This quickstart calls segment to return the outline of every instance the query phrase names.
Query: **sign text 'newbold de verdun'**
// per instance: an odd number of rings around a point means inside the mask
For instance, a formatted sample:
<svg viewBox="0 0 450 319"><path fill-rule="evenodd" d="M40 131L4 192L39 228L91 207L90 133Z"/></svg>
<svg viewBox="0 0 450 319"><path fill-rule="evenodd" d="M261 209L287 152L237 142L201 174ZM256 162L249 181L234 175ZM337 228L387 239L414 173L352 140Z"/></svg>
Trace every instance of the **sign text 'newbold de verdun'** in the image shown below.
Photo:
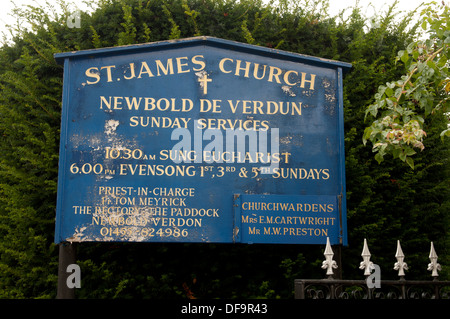
<svg viewBox="0 0 450 319"><path fill-rule="evenodd" d="M328 236L332 244L347 244L343 123L342 74L350 64L208 37L198 37L178 40L56 54L55 59L64 66L63 102L55 242L112 241L137 242L187 242L324 244Z"/></svg>

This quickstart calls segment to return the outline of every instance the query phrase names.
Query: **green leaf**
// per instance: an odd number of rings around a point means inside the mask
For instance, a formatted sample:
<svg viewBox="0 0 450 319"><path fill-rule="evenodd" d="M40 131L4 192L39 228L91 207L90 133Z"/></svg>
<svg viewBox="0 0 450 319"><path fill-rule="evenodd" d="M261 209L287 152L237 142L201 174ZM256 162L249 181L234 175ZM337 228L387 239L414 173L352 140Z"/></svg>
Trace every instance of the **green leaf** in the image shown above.
<svg viewBox="0 0 450 319"><path fill-rule="evenodd" d="M379 153L378 152L375 156L375 158L379 165L383 160L383 155L382 155Z"/></svg>
<svg viewBox="0 0 450 319"><path fill-rule="evenodd" d="M386 87L385 93L387 97L391 97L394 93L395 92L391 89L393 88L388 87L387 89Z"/></svg>
<svg viewBox="0 0 450 319"><path fill-rule="evenodd" d="M389 82L385 84L388 86L386 87L393 89L395 86L396 85L395 82Z"/></svg>
<svg viewBox="0 0 450 319"><path fill-rule="evenodd" d="M409 156L416 154L416 150L415 152L412 148L408 147L405 149L405 153L408 157Z"/></svg>
<svg viewBox="0 0 450 319"><path fill-rule="evenodd" d="M431 60L427 62L427 64L432 70L433 68L433 74L436 69L437 71L437 69L436 65L434 61Z"/></svg>
<svg viewBox="0 0 450 319"><path fill-rule="evenodd" d="M401 152L401 149L397 147L393 149L393 156L394 158L398 158Z"/></svg>
<svg viewBox="0 0 450 319"><path fill-rule="evenodd" d="M380 85L378 89L378 92L380 95L381 98L385 92L386 88L386 86L382 85Z"/></svg>
<svg viewBox="0 0 450 319"><path fill-rule="evenodd" d="M427 27L428 25L426 20L424 20L421 25L421 26L423 30L427 30Z"/></svg>
<svg viewBox="0 0 450 319"><path fill-rule="evenodd" d="M403 51L403 53L401 57L401 61L405 64L407 64L407 63L409 59L409 55L407 51L405 51L407 50Z"/></svg>
<svg viewBox="0 0 450 319"><path fill-rule="evenodd" d="M414 162L412 158L411 157L407 157L406 160L407 164L413 169L414 169Z"/></svg>
<svg viewBox="0 0 450 319"><path fill-rule="evenodd" d="M366 127L366 128L363 135L363 144L366 145L367 141L368 139L369 141L372 131L372 127Z"/></svg>
<svg viewBox="0 0 450 319"><path fill-rule="evenodd" d="M440 134L441 139L443 142L445 137L450 137L450 129L447 129L443 131Z"/></svg>

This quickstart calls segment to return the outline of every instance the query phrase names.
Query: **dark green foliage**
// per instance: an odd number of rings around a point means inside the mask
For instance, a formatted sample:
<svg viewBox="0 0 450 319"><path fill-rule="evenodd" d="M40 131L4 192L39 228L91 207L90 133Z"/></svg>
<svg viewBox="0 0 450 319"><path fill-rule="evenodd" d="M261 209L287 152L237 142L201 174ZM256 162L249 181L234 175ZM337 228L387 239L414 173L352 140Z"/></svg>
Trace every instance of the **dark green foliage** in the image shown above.
<svg viewBox="0 0 450 319"><path fill-rule="evenodd" d="M362 271L358 269L364 237L368 239L373 261L381 266L383 279L397 277L393 269L396 240L400 239L410 268L406 278L423 279L430 277L426 270L430 241L434 241L440 262L444 267L440 278L449 278L449 184L449 143L440 141L438 136L426 138L426 149L415 157L415 171L411 170L405 163L386 158L382 165L377 165L370 148L362 145L361 139L365 128L364 113L380 85L399 77L403 73L394 62L398 51L404 49L416 33L407 29L407 18L401 23L394 22L395 12L391 11L377 17L373 28L357 7L346 21L325 15L319 4L313 5L283 1L277 6L260 1L206 0L181 1L177 0L131 1L102 0L96 3L97 9L81 13L81 28L67 28L66 21L70 8L61 16L50 19L45 9L31 8L16 13L33 24L31 31L20 31L10 44L4 44L0 52L0 298L52 298L56 296L58 250L53 241L57 178L62 81L63 69L54 62L53 53L156 41L200 35L207 35L349 62L354 65L344 82L349 247L343 248L343 278L362 278ZM189 296L231 298L235 297L292 298L294 278L323 278L325 273L320 269L324 246L269 245L135 244L85 243L78 246L78 261L82 274L82 288L76 291L79 298L185 298ZM427 132L440 132L445 122L438 116L428 124Z"/></svg>

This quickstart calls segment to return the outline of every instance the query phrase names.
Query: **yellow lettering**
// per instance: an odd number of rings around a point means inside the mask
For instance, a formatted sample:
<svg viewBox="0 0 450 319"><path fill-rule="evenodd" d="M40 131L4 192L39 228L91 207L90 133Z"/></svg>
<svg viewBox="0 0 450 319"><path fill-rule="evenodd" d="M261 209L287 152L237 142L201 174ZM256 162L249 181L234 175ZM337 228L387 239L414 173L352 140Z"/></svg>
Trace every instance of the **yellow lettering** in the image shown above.
<svg viewBox="0 0 450 319"><path fill-rule="evenodd" d="M149 77L153 77L154 76L151 71L147 63L144 61L143 63L142 61L140 72L138 78L141 78L142 74L148 74Z"/></svg>
<svg viewBox="0 0 450 319"><path fill-rule="evenodd" d="M245 68L241 68L241 60L236 60L236 69L235 74L236 76L240 76L240 70L244 70L245 72L244 77L248 78L249 76L249 74L251 62L245 61L246 65Z"/></svg>
<svg viewBox="0 0 450 319"><path fill-rule="evenodd" d="M229 61L234 62L232 59L228 58L224 58L220 61L219 65L219 69L220 67L221 72L226 73L230 73L233 71L228 71L224 69L224 65L225 61Z"/></svg>
<svg viewBox="0 0 450 319"><path fill-rule="evenodd" d="M154 98L150 98L146 97L145 100L145 110L148 111L154 110L156 106L155 105L155 100ZM148 107L151 106L150 108Z"/></svg>
<svg viewBox="0 0 450 319"><path fill-rule="evenodd" d="M185 57L178 57L177 59L176 57L177 65L177 73L187 73L191 71L189 69L185 70L183 70L182 66L188 66L188 64L186 63L181 63L181 59L187 60L189 58Z"/></svg>
<svg viewBox="0 0 450 319"><path fill-rule="evenodd" d="M251 103L251 101L245 100L241 102L243 102L243 112L241 113L246 114L252 114L251 106L247 104Z"/></svg>
<svg viewBox="0 0 450 319"><path fill-rule="evenodd" d="M111 69L116 67L114 66L116 65L112 65L111 66L107 66L101 67L101 70L106 69L107 69L107 82L112 82L112 74Z"/></svg>
<svg viewBox="0 0 450 319"><path fill-rule="evenodd" d="M263 65L263 73L261 77L256 76L258 75L258 71L259 65L260 64L256 63L254 65L254 70L253 74L254 78L258 80L262 80L265 76L266 69L267 65Z"/></svg>
<svg viewBox="0 0 450 319"><path fill-rule="evenodd" d="M160 153L160 159L163 160L167 160L169 157L169 151L167 150L161 150Z"/></svg>
<svg viewBox="0 0 450 319"><path fill-rule="evenodd" d="M131 121L130 125L131 127L135 127L139 124L138 117L136 116L132 116L134 117L130 117L130 123Z"/></svg>
<svg viewBox="0 0 450 319"><path fill-rule="evenodd" d="M305 87L305 82L311 83L310 84L310 90L314 90L315 78L316 75L315 74L311 74L311 76L310 80L306 80L306 73L302 72L301 75L302 75L301 79L301 83L300 87L303 88Z"/></svg>
<svg viewBox="0 0 450 319"><path fill-rule="evenodd" d="M283 78L285 83L288 85L292 86L296 85L296 81L295 83L291 83L289 80L289 76L291 73L295 73L298 77L298 72L291 70L289 71L288 71L284 74L284 78Z"/></svg>
<svg viewBox="0 0 450 319"><path fill-rule="evenodd" d="M131 110L132 110L134 106L134 108L135 110L139 110L139 106L141 102L142 98L140 97L137 101L137 98L136 97L132 97L130 103L130 99L129 97L125 97L125 99L127 103L128 109Z"/></svg>
<svg viewBox="0 0 450 319"><path fill-rule="evenodd" d="M124 79L128 80L134 78L135 76L135 70L134 63L130 63L129 66L130 64L130 71L131 75L129 77L125 76L124 75Z"/></svg>
<svg viewBox="0 0 450 319"><path fill-rule="evenodd" d="M105 106L109 109L111 109L111 97L110 95L109 100L108 102L104 96L100 96L100 109L103 109L103 103L105 103Z"/></svg>
<svg viewBox="0 0 450 319"><path fill-rule="evenodd" d="M182 112L188 112L192 110L193 106L193 102L192 100L183 98L182 101L183 102L182 105ZM186 105L189 104L189 106Z"/></svg>
<svg viewBox="0 0 450 319"><path fill-rule="evenodd" d="M259 113L260 114L264 114L263 109L262 111L263 103L262 101L253 101L253 113L255 114Z"/></svg>
<svg viewBox="0 0 450 319"><path fill-rule="evenodd" d="M294 111L299 115L301 115L301 110L302 102L298 102L298 107L297 104L295 102L291 102L292 114L290 115L294 115Z"/></svg>
<svg viewBox="0 0 450 319"><path fill-rule="evenodd" d="M114 105L113 109L121 110L123 108L118 106L122 104L122 101L119 101L119 99L121 100L124 98L119 96L114 96Z"/></svg>
<svg viewBox="0 0 450 319"><path fill-rule="evenodd" d="M203 61L196 59L199 58L204 58L204 56L202 55L197 55L192 58L192 62L197 65L201 65L200 66L199 68L193 68L194 71L199 71L203 70L206 66L206 65Z"/></svg>
<svg viewBox="0 0 450 319"><path fill-rule="evenodd" d="M100 81L100 77L99 72L97 67L91 67L86 70L85 75L89 77L94 78L97 80L95 81L86 81L88 85L89 84L95 84L99 82ZM95 71L97 72L94 72Z"/></svg>
<svg viewBox="0 0 450 319"><path fill-rule="evenodd" d="M168 59L167 62L166 67L164 67L164 66L160 60L156 60L157 71L157 75L159 76L161 75L160 70L165 74L163 75L174 74L173 68L173 64L172 59Z"/></svg>
<svg viewBox="0 0 450 319"><path fill-rule="evenodd" d="M279 78L279 75L281 75L282 71L281 69L277 67L269 66L269 76L268 80L269 82L273 82L273 78L275 78L276 82L280 84L281 84L281 82ZM277 72L274 72L275 71Z"/></svg>

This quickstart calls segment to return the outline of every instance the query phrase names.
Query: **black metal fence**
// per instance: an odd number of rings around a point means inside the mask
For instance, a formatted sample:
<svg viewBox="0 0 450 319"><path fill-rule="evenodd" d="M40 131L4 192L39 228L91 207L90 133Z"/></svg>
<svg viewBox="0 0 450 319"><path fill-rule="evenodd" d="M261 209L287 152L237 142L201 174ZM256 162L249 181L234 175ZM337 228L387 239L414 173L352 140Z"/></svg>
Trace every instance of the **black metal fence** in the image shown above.
<svg viewBox="0 0 450 319"><path fill-rule="evenodd" d="M397 242L397 252L395 256L398 259L393 268L399 271L399 280L382 280L377 272L377 266L370 261L371 256L365 239L362 255L363 259L360 265L359 269L364 269L365 280L345 280L333 278L333 269L337 269L337 265L333 258L334 254L327 239L327 244L324 254L326 258L321 267L327 270L327 279L295 279L295 298L298 299L450 299L450 281L439 281L438 278L441 267L437 262L437 256L432 243L430 253L430 262L427 269L432 272L432 280L424 280L418 281L410 280L406 280L404 271L408 269L407 265L404 261L404 255L401 249L400 242Z"/></svg>
<svg viewBox="0 0 450 319"><path fill-rule="evenodd" d="M298 299L450 299L450 281L440 281L436 280L428 281L396 280L381 280L380 284L380 288L369 288L365 280L348 280L326 279L297 279L295 282L295 298Z"/></svg>

